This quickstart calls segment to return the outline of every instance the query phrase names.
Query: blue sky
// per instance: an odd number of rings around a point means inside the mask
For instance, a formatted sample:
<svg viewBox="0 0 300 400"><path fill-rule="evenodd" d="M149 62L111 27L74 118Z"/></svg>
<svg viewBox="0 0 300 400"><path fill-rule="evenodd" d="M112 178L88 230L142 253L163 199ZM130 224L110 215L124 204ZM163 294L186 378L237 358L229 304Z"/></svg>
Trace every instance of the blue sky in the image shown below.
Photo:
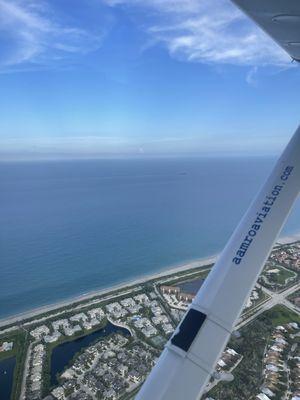
<svg viewBox="0 0 300 400"><path fill-rule="evenodd" d="M185 154L215 155L240 154L273 154L280 150L297 126L299 119L300 91L296 89L300 78L300 70L281 49L227 0L0 0L0 159L58 157L96 157L103 156Z"/></svg>

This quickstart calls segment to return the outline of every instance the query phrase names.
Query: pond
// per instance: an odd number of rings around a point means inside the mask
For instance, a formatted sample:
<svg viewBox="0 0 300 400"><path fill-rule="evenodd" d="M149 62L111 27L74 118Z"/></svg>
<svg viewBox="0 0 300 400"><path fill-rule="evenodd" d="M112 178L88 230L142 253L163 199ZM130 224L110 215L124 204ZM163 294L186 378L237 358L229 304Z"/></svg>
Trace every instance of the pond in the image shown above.
<svg viewBox="0 0 300 400"><path fill-rule="evenodd" d="M103 338L113 333L120 333L125 336L130 336L130 332L125 328L120 327L108 322L107 323L104 328L102 328L92 333L87 335L59 345L53 349L51 357L51 386L58 384L57 379L57 374L62 373L77 352L79 352L86 347L87 347L99 339Z"/></svg>
<svg viewBox="0 0 300 400"><path fill-rule="evenodd" d="M0 395L0 399L3 400L10 400L12 391L14 370L16 363L16 359L15 357L11 357L0 361L0 389L1 387Z"/></svg>
<svg viewBox="0 0 300 400"><path fill-rule="evenodd" d="M201 278L197 278L197 279L190 281L185 282L177 285L181 290L182 292L187 293L194 295L196 295L196 294L202 285L204 281L205 280Z"/></svg>

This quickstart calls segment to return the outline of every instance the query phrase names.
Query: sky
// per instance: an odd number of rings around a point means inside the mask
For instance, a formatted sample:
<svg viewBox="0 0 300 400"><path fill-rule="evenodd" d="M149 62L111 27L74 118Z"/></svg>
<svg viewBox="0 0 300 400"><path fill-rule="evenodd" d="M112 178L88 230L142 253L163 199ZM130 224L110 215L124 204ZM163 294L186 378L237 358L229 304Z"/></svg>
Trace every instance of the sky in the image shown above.
<svg viewBox="0 0 300 400"><path fill-rule="evenodd" d="M192 155L216 155L277 154L287 142L299 122L300 91L296 89L300 79L300 70L288 55L228 0L0 0L0 160L47 158L86 158L119 156Z"/></svg>

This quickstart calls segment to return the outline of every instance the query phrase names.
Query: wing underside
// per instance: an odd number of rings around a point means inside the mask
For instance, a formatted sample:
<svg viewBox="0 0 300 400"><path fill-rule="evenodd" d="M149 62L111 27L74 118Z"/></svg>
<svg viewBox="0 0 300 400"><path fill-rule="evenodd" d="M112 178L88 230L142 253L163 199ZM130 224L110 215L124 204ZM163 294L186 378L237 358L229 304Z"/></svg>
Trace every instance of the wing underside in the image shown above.
<svg viewBox="0 0 300 400"><path fill-rule="evenodd" d="M300 0L232 0L236 5L252 19L267 33L296 61L300 61Z"/></svg>

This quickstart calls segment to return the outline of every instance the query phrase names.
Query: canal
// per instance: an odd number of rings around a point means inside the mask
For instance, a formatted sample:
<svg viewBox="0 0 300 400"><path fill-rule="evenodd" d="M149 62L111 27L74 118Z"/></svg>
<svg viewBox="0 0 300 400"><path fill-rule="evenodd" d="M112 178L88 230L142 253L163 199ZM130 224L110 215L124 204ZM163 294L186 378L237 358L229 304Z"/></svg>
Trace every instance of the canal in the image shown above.
<svg viewBox="0 0 300 400"><path fill-rule="evenodd" d="M125 328L119 327L109 322L107 322L106 326L92 333L69 342L63 343L54 348L51 355L51 386L57 385L57 375L61 374L68 365L73 358L75 354L79 352L86 347L87 347L98 340L106 337L111 334L116 333L120 333L125 336L130 336L130 332Z"/></svg>
<svg viewBox="0 0 300 400"><path fill-rule="evenodd" d="M12 391L13 383L13 379L14 371L16 363L16 359L15 357L11 357L0 361L0 400L10 400Z"/></svg>

